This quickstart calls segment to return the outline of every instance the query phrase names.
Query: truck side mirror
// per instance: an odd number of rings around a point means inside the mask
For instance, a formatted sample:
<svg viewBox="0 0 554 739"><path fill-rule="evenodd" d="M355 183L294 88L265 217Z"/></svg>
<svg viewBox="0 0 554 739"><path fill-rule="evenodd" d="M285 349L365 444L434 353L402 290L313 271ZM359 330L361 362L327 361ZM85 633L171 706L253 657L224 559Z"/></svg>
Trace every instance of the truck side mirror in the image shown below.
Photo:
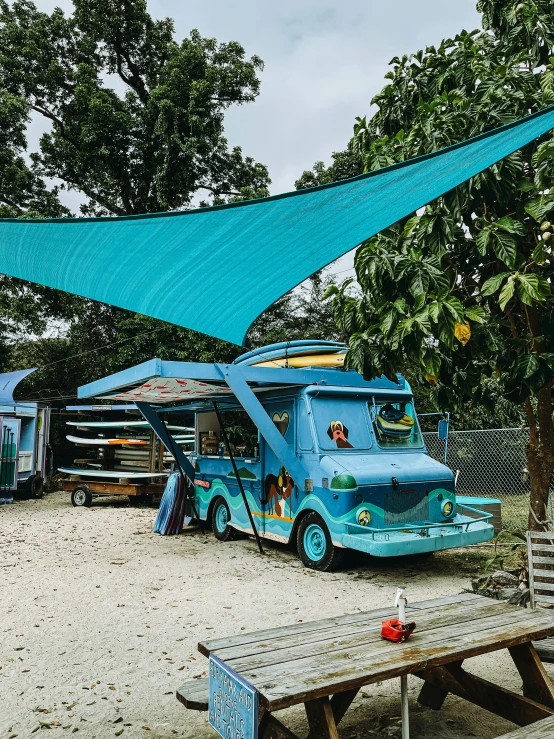
<svg viewBox="0 0 554 739"><path fill-rule="evenodd" d="M446 419L441 419L438 424L438 439L443 440L447 440L448 436L449 428L449 421Z"/></svg>

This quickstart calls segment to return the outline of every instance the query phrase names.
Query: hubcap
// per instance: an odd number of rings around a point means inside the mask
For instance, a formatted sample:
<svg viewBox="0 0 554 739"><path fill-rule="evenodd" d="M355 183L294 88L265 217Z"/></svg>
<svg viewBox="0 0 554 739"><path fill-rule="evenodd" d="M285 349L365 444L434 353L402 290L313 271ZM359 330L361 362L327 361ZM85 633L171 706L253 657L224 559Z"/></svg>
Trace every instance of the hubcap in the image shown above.
<svg viewBox="0 0 554 739"><path fill-rule="evenodd" d="M318 524L310 524L307 528L304 534L304 548L307 555L312 561L316 562L322 559L325 554L327 545L324 531Z"/></svg>
<svg viewBox="0 0 554 739"><path fill-rule="evenodd" d="M82 490L77 490L74 496L74 499L77 505L81 506L85 504L86 499L86 495L84 491Z"/></svg>
<svg viewBox="0 0 554 739"><path fill-rule="evenodd" d="M228 512L226 506L222 504L218 508L216 515L216 524L219 532L223 532L227 526L229 518Z"/></svg>

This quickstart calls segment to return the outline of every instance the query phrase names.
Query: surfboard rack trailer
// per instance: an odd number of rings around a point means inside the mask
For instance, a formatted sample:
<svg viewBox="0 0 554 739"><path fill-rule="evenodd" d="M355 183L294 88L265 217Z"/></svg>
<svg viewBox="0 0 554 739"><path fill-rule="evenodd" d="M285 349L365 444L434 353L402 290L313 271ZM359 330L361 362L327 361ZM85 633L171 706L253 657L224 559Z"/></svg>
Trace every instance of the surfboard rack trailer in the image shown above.
<svg viewBox="0 0 554 739"><path fill-rule="evenodd" d="M134 483L125 477L121 477L117 480L101 481L92 480L84 474L83 476L77 475L72 475L67 478L60 480L59 484L63 490L71 493L71 501L74 507L90 507L93 499L102 497L127 496L134 502L138 504L147 504L154 501L162 496L165 485L165 477L162 482Z"/></svg>
<svg viewBox="0 0 554 739"><path fill-rule="evenodd" d="M129 496L132 501L146 504L161 496L174 457L153 432L149 423L142 418L135 404L117 405L77 406L79 418L65 422L69 432L66 438L75 448L77 456L69 466L57 469L66 476L60 482L62 489L70 491L72 504L77 507L89 506L96 497L116 495ZM176 433L176 445L182 446L191 445L193 428L172 425L168 428ZM126 415L129 411L135 415L130 417Z"/></svg>

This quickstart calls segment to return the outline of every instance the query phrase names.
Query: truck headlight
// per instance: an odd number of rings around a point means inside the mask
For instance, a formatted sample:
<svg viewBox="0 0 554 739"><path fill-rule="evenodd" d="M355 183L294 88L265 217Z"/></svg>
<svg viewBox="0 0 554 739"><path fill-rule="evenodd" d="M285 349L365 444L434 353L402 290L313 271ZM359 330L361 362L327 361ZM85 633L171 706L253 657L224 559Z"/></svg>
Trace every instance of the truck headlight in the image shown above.
<svg viewBox="0 0 554 739"><path fill-rule="evenodd" d="M371 516L370 511L364 509L359 512L358 517L358 523L362 526L368 526L371 520Z"/></svg>
<svg viewBox="0 0 554 739"><path fill-rule="evenodd" d="M443 515L447 518L451 516L453 512L454 508L453 502L449 500L445 500L442 504L441 509Z"/></svg>

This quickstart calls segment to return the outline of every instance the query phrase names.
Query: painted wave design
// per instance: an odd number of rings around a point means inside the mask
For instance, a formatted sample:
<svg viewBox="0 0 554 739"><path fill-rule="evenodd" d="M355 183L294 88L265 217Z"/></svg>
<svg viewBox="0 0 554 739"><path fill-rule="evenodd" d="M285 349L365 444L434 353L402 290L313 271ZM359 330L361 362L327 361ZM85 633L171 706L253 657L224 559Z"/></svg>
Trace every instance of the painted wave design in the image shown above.
<svg viewBox="0 0 554 739"><path fill-rule="evenodd" d="M294 518L305 509L315 510L327 521L338 526L348 523L357 522L357 517L360 511L369 510L372 515L383 516L385 512L381 507L369 502L362 502L341 516L335 518L316 494L308 494L294 512ZM244 507L240 492L233 494L222 480L215 478L209 489L196 486L196 498L201 501L206 509L213 498L219 494L227 500L228 504L233 511L238 511ZM447 499L452 499L452 494L442 488L438 488L429 493L429 503L441 494ZM261 512L257 502L249 490L245 489L245 493L251 510ZM272 519L272 529L277 526L278 519ZM291 522L282 521L290 532ZM246 514L243 519L247 521ZM238 520L242 517L237 516Z"/></svg>

